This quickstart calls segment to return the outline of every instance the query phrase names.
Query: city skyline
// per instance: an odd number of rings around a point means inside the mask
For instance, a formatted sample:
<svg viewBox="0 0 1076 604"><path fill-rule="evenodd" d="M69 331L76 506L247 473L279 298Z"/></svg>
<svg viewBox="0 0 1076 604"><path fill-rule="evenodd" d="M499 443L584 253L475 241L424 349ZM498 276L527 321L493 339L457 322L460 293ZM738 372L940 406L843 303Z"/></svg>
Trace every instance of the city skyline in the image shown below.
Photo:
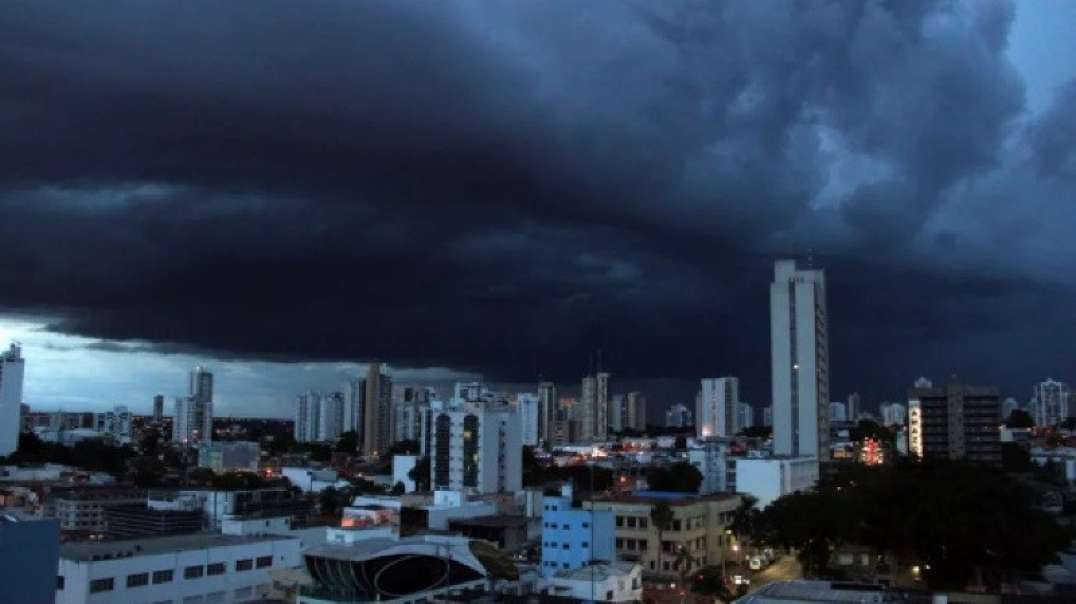
<svg viewBox="0 0 1076 604"><path fill-rule="evenodd" d="M0 98L21 111L0 148L7 169L0 182L8 270L0 272L2 319L48 328L48 354L28 348L27 402L49 406L139 407L154 394L182 391L166 376L203 363L235 374L220 402L286 416L289 397L361 373L370 359L444 383L480 374L487 382L577 384L596 349L614 378L662 402L691 404L694 383L703 376L738 375L744 400L758 407L770 397L765 283L775 258L811 259L829 275L831 398L859 391L870 404L897 399L918 375L994 384L1020 398L1047 375L1070 381L1076 341L1066 309L1076 303L1076 291L1065 275L1076 255L1070 236L1076 219L1063 203L1074 191L1069 138L1076 101L1076 43L1065 33L1076 7L997 2L930 4L906 12L867 5L753 7L748 3L676 9L608 4L596 9L511 6L485 12L403 3L334 9L317 2L298 15L275 3L253 18L235 18L233 7L209 5L189 12L152 3L120 4L106 14L76 15L42 1L0 16L12 42L0 55L9 83ZM299 62L276 42L280 22L294 22L288 36L311 52ZM155 53L139 53L144 28L162 19L176 24L155 39ZM34 361L56 360L56 377L36 377ZM779 59L787 54L816 57L798 66ZM319 90L325 106L289 83ZM264 63L230 52L238 44ZM664 379L668 396L645 385ZM904 111L909 94L923 111ZM575 18L579 28L547 28Z"/></svg>

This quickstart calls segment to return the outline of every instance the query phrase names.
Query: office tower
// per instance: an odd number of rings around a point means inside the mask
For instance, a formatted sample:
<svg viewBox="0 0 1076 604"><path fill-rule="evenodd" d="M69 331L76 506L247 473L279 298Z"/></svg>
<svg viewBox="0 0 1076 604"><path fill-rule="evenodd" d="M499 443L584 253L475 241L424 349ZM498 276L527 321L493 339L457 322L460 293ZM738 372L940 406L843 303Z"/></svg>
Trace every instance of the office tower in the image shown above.
<svg viewBox="0 0 1076 604"><path fill-rule="evenodd" d="M883 404L880 408L882 418L883 426L903 426L906 421L906 410L905 406L899 403L892 403L888 404Z"/></svg>
<svg viewBox="0 0 1076 604"><path fill-rule="evenodd" d="M158 394L153 397L153 421L158 424L163 420L164 410L164 395Z"/></svg>
<svg viewBox="0 0 1076 604"><path fill-rule="evenodd" d="M522 448L517 411L511 407L481 403L464 403L442 410L433 412L432 423L433 427L431 465L432 482L434 490L465 490L480 494L499 493L513 493L521 488L522 466Z"/></svg>
<svg viewBox="0 0 1076 604"><path fill-rule="evenodd" d="M21 348L19 344L12 343L7 352L0 352L0 455L9 455L17 450L21 421L21 410L25 361L21 354Z"/></svg>
<svg viewBox="0 0 1076 604"><path fill-rule="evenodd" d="M392 381L387 371L383 371L381 363L374 362L369 365L367 377L365 381L365 398L363 425L363 454L367 456L376 456L385 450L390 444L392 433L391 427L392 419Z"/></svg>
<svg viewBox="0 0 1076 604"><path fill-rule="evenodd" d="M317 441L328 442L338 440L343 431L344 395L339 392L331 392L320 396L319 404Z"/></svg>
<svg viewBox="0 0 1076 604"><path fill-rule="evenodd" d="M1035 385L1033 389L1032 408L1035 425L1041 427L1055 427L1070 416L1069 404L1071 396L1071 390L1068 384L1049 379Z"/></svg>
<svg viewBox="0 0 1076 604"><path fill-rule="evenodd" d="M849 416L845 403L838 401L830 402L830 418L832 422L845 422L849 421Z"/></svg>
<svg viewBox="0 0 1076 604"><path fill-rule="evenodd" d="M826 461L829 457L829 382L827 318L824 271L820 270L798 270L794 260L780 260L775 263L775 276L770 288L771 314L771 355L774 452L780 455L810 456Z"/></svg>
<svg viewBox="0 0 1076 604"><path fill-rule="evenodd" d="M645 396L641 392L635 391L627 393L626 410L626 427L630 428L641 433L647 430L647 412Z"/></svg>
<svg viewBox="0 0 1076 604"><path fill-rule="evenodd" d="M666 427L675 427L680 428L692 425L692 413L685 405L677 403L671 406L666 413Z"/></svg>
<svg viewBox="0 0 1076 604"><path fill-rule="evenodd" d="M763 426L772 427L773 425L773 419L772 406L767 406L762 408L761 413Z"/></svg>
<svg viewBox="0 0 1076 604"><path fill-rule="evenodd" d="M213 394L213 374L203 367L199 366L190 371L189 396L184 399L176 399L175 414L173 425L173 442L191 443L212 442Z"/></svg>
<svg viewBox="0 0 1076 604"><path fill-rule="evenodd" d="M363 419L363 413L365 394L365 380L361 379L354 379L347 382L345 397L343 417L344 431L355 431L361 436L364 428Z"/></svg>
<svg viewBox="0 0 1076 604"><path fill-rule="evenodd" d="M618 395L611 396L609 406L609 427L612 432L621 432L625 429L627 420L626 399L624 395Z"/></svg>
<svg viewBox="0 0 1076 604"><path fill-rule="evenodd" d="M909 389L908 418L909 449L912 454L922 459L965 459L984 463L1001 464L1000 436L998 426L1000 419L1000 407L998 389L994 387L979 387L951 383L941 387Z"/></svg>
<svg viewBox="0 0 1076 604"><path fill-rule="evenodd" d="M753 426L754 424L754 409L750 404L741 402L738 406L737 427L737 433Z"/></svg>
<svg viewBox="0 0 1076 604"><path fill-rule="evenodd" d="M593 435L595 439L604 440L608 437L609 415L609 391L608 389L610 374L606 372L599 372L595 376L594 424L594 430Z"/></svg>
<svg viewBox="0 0 1076 604"><path fill-rule="evenodd" d="M538 444L539 402L537 395L530 393L519 393L516 398L517 414L519 418L521 431L520 430L522 444L528 446L535 446Z"/></svg>
<svg viewBox="0 0 1076 604"><path fill-rule="evenodd" d="M553 425L556 420L557 404L556 385L552 382L545 381L538 384L539 413L539 438L544 442L550 442L553 430Z"/></svg>
<svg viewBox="0 0 1076 604"><path fill-rule="evenodd" d="M732 377L706 378L701 380L701 388L698 395L695 415L697 436L704 438L714 436L734 436L738 431L737 418L739 411L739 385L738 378Z"/></svg>
<svg viewBox="0 0 1076 604"><path fill-rule="evenodd" d="M858 392L853 392L848 396L846 410L847 421L855 422L858 421L859 416L863 411L861 398Z"/></svg>
<svg viewBox="0 0 1076 604"><path fill-rule="evenodd" d="M579 423L580 436L580 440L590 440L595 433L596 428L595 415L595 411L597 396L597 382L594 376L587 376L582 379L581 391L578 404L573 407L574 419Z"/></svg>

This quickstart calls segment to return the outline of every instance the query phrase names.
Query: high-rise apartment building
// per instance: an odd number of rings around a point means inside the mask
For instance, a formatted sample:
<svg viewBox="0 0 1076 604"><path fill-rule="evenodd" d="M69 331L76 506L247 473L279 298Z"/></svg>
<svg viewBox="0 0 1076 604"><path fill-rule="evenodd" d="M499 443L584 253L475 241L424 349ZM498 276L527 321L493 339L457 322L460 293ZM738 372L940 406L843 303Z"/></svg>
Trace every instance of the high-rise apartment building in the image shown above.
<svg viewBox="0 0 1076 604"><path fill-rule="evenodd" d="M978 387L953 383L940 387L909 389L908 420L909 452L920 459L962 459L993 464L1001 464L1000 434L999 430L1000 406L998 389L994 387Z"/></svg>
<svg viewBox="0 0 1076 604"><path fill-rule="evenodd" d="M319 401L320 407L318 421L318 440L325 442L338 440L344 429L343 419L345 402L343 392L331 392L321 396Z"/></svg>
<svg viewBox="0 0 1076 604"><path fill-rule="evenodd" d="M365 380L361 379L353 379L348 381L346 386L343 416L344 431L354 431L361 435L364 429L363 414L365 395Z"/></svg>
<svg viewBox="0 0 1076 604"><path fill-rule="evenodd" d="M536 394L530 393L519 393L516 398L517 414L520 420L521 436L522 444L528 446L535 446L538 444L539 408L539 400Z"/></svg>
<svg viewBox="0 0 1076 604"><path fill-rule="evenodd" d="M173 442L192 443L212 442L213 395L213 374L203 367L199 366L192 370L190 376L190 389L188 397L176 399L173 426Z"/></svg>
<svg viewBox="0 0 1076 604"><path fill-rule="evenodd" d="M737 433L753 426L754 426L754 409L749 403L740 402L738 406L737 427Z"/></svg>
<svg viewBox="0 0 1076 604"><path fill-rule="evenodd" d="M647 417L646 398L641 392L635 391L627 393L625 406L626 418L626 427L639 432L644 432L647 427Z"/></svg>
<svg viewBox="0 0 1076 604"><path fill-rule="evenodd" d="M551 442L554 428L554 424L557 418L557 400L556 387L553 382L544 381L538 384L538 398L539 402L538 417L538 421L539 439L544 442Z"/></svg>
<svg viewBox="0 0 1076 604"><path fill-rule="evenodd" d="M609 431L619 433L625 429L627 416L626 409L626 399L624 395L618 394L610 397L608 416L609 418Z"/></svg>
<svg viewBox="0 0 1076 604"><path fill-rule="evenodd" d="M0 353L0 455L9 455L17 450L21 421L21 410L25 361L22 356L20 344L12 343L7 351Z"/></svg>
<svg viewBox="0 0 1076 604"><path fill-rule="evenodd" d="M701 380L701 387L697 401L695 416L696 434L702 438L717 436L733 436L738 432L739 428L737 421L739 412L739 385L738 378L732 377L706 378Z"/></svg>
<svg viewBox="0 0 1076 604"><path fill-rule="evenodd" d="M345 395L340 392L332 392L323 394L315 391L311 391L297 396L295 410L294 437L297 442L329 442L337 440L344 431Z"/></svg>
<svg viewBox="0 0 1076 604"><path fill-rule="evenodd" d="M847 421L856 422L859 416L863 411L862 406L862 400L860 394L857 392L853 392L848 396L846 410Z"/></svg>
<svg viewBox="0 0 1076 604"><path fill-rule="evenodd" d="M112 410L105 412L95 414L95 430L99 433L110 436L118 443L125 444L130 442L133 428L132 423L133 416L129 409L125 406L115 406Z"/></svg>
<svg viewBox="0 0 1076 604"><path fill-rule="evenodd" d="M381 453L391 444L392 430L392 380L389 374L383 368L381 363L373 362L369 366L365 386L363 429L363 454L367 456L375 456Z"/></svg>
<svg viewBox="0 0 1076 604"><path fill-rule="evenodd" d="M1071 390L1068 384L1048 378L1046 380L1034 386L1032 402L1033 418L1036 426L1045 427L1055 427L1069 417L1070 411Z"/></svg>
<svg viewBox="0 0 1076 604"><path fill-rule="evenodd" d="M808 456L824 460L829 459L829 402L828 327L824 270L798 270L794 260L780 260L775 263L775 275L770 290L771 312L771 361L774 452L780 455Z"/></svg>
<svg viewBox="0 0 1076 604"><path fill-rule="evenodd" d="M153 421L158 424L162 422L164 414L164 394L156 394L153 399Z"/></svg>
<svg viewBox="0 0 1076 604"><path fill-rule="evenodd" d="M470 491L481 494L498 493L513 493L521 488L522 466L522 447L517 410L510 406L487 403L461 403L432 413L431 477L434 490Z"/></svg>
<svg viewBox="0 0 1076 604"><path fill-rule="evenodd" d="M297 395L295 411L294 429L294 439L298 442L314 442L318 440L318 435L320 407L320 396L314 392Z"/></svg>
<svg viewBox="0 0 1076 604"><path fill-rule="evenodd" d="M882 417L883 426L903 426L906 422L906 410L905 406L899 403L888 403L881 405L880 410Z"/></svg>
<svg viewBox="0 0 1076 604"><path fill-rule="evenodd" d="M604 440L608 437L609 417L609 382L610 374L606 372L598 372L595 376L595 407L594 414L595 420L593 437L598 440Z"/></svg>
<svg viewBox="0 0 1076 604"><path fill-rule="evenodd" d="M839 401L830 402L830 418L832 422L845 422L849 421L846 404Z"/></svg>
<svg viewBox="0 0 1076 604"><path fill-rule="evenodd" d="M666 427L675 427L680 428L692 425L693 420L691 411L684 405L679 403L671 406L666 412Z"/></svg>
<svg viewBox="0 0 1076 604"><path fill-rule="evenodd" d="M590 440L595 432L595 411L597 396L597 382L594 376L585 376L582 380L581 391L578 404L573 407L574 419L578 422L580 434L580 440Z"/></svg>

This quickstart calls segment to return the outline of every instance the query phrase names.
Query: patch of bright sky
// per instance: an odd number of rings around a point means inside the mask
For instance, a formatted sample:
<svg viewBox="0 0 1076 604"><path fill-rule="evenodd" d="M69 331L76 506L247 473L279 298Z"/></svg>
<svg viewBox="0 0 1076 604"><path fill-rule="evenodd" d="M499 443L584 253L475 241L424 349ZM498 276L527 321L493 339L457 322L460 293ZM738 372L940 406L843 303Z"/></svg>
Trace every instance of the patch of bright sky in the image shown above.
<svg viewBox="0 0 1076 604"><path fill-rule="evenodd" d="M35 410L99 411L117 405L126 405L136 413L150 413L154 394L166 395L166 413L171 413L174 398L186 393L188 374L192 367L203 364L215 374L215 412L217 416L286 417L292 416L296 394L310 390L330 391L343 389L347 381L365 375L366 365L359 363L287 363L237 360L217 360L190 354L147 351L143 343L128 343L134 352L90 349L99 340L45 331L46 319L21 316L0 316L0 346L5 350L11 341L21 342L26 363L23 400ZM473 379L477 377L441 368L423 369L392 369L395 383L442 384L453 380Z"/></svg>
<svg viewBox="0 0 1076 604"><path fill-rule="evenodd" d="M1076 73L1076 3L1071 0L1025 0L1016 2L1016 16L1010 32L1008 54L1025 81L1028 110L1033 114L1041 113L1051 105L1057 87L1071 81Z"/></svg>

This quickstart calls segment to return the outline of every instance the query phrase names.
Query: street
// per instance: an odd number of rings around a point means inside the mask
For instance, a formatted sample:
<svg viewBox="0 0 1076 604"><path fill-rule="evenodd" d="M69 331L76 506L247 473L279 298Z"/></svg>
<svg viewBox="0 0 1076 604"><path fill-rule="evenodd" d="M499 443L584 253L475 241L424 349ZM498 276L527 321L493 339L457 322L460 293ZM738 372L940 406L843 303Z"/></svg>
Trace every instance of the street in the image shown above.
<svg viewBox="0 0 1076 604"><path fill-rule="evenodd" d="M794 580L802 578L802 570L794 555L785 554L768 567L758 572L752 577L751 592L771 582Z"/></svg>

